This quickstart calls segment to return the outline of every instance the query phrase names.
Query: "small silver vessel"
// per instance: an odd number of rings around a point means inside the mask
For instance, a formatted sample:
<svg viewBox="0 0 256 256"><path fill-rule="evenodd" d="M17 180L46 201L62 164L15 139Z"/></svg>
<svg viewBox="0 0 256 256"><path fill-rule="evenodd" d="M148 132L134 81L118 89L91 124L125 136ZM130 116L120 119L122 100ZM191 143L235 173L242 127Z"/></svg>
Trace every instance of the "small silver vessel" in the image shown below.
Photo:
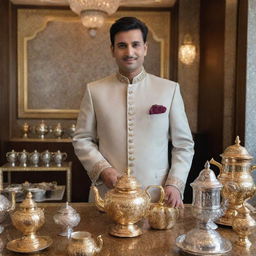
<svg viewBox="0 0 256 256"><path fill-rule="evenodd" d="M194 255L221 255L229 252L232 248L231 242L224 238L216 231L217 225L213 221L217 219L224 214L225 206L220 205L220 192L223 186L221 184L216 178L214 172L210 169L210 165L208 161L207 161L204 169L200 173L197 179L191 184L193 190L192 215L196 218L197 222L197 226L186 234L179 236L176 240L176 244L181 250Z"/></svg>
<svg viewBox="0 0 256 256"><path fill-rule="evenodd" d="M62 226L63 227L63 231L58 235L65 236L70 237L70 236L73 231L73 227L77 226L78 225L80 221L80 217L79 213L66 202L66 205L61 207L58 211L53 217L55 223Z"/></svg>

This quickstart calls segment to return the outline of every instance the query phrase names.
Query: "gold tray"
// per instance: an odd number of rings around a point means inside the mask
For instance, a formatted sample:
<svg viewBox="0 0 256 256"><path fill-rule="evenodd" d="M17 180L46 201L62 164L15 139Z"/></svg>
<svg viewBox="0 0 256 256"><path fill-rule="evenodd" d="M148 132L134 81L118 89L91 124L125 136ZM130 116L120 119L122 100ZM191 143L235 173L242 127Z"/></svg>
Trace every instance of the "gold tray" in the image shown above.
<svg viewBox="0 0 256 256"><path fill-rule="evenodd" d="M31 243L27 243L26 238L23 237L18 239L13 240L7 243L7 244L6 248L11 251L21 253L30 253L35 252L48 248L52 243L53 242L51 238L47 236L36 236L36 238L38 242L37 246L35 246L31 248Z"/></svg>

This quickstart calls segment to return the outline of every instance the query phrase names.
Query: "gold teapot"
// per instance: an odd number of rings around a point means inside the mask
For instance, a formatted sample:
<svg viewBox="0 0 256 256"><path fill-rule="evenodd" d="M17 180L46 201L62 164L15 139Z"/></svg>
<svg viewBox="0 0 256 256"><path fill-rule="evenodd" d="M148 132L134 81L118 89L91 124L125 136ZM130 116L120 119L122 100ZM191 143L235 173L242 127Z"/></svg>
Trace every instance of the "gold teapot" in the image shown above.
<svg viewBox="0 0 256 256"><path fill-rule="evenodd" d="M89 232L82 231L78 231L76 232L71 233L71 239L68 245L67 251L69 256L75 256L79 255L80 256L92 256L96 253L100 252L102 248L103 244L103 241L100 235L97 238L97 245Z"/></svg>
<svg viewBox="0 0 256 256"><path fill-rule="evenodd" d="M18 252L26 253L38 251L46 248L51 245L52 241L49 237L45 236L37 236L36 231L42 227L45 221L45 218L43 209L37 207L36 203L32 200L32 196L31 192L28 192L24 201L20 205L20 209L15 212L11 215L11 219L14 227L22 232L24 236L18 239L11 241L7 244L7 249Z"/></svg>
<svg viewBox="0 0 256 256"><path fill-rule="evenodd" d="M256 166L251 166L251 162L253 158L244 147L243 148L240 144L239 136L236 136L235 144L230 146L225 149L224 153L220 155L222 158L222 164L221 164L213 159L210 160L210 163L216 165L220 169L220 173L218 176L219 181L221 182L224 187L221 193L224 199L228 200L228 206L224 216L221 217L217 222L217 223L228 226L232 226L233 219L237 214L237 210L241 205L241 198L245 201L245 196L248 199L253 196L255 192L255 186L253 178L251 174L252 170L256 168ZM239 192L236 188L236 193L234 193L229 188L232 183L238 184ZM237 197L237 193L241 194ZM248 197L248 193L250 193L250 197Z"/></svg>
<svg viewBox="0 0 256 256"><path fill-rule="evenodd" d="M141 235L142 233L141 229L135 224L143 218L147 216L150 205L151 197L147 190L152 186L150 186L144 191L138 183L135 177L130 175L130 170L128 169L126 174L125 174L119 178L114 189L109 190L106 194L104 201L100 196L98 190L96 186L92 186L93 191L95 195L95 201L96 205L101 211L105 211L116 223L110 229L110 234L114 236L123 237L135 237Z"/></svg>
<svg viewBox="0 0 256 256"><path fill-rule="evenodd" d="M173 227L174 226L179 215L179 210L176 208L171 207L167 205L166 206L164 202L165 194L164 190L161 186L161 192L160 199L158 203L152 203L150 207L148 217L149 225L154 229L169 229ZM151 186L151 187L155 187L155 186ZM156 187L160 187L158 186L156 186Z"/></svg>

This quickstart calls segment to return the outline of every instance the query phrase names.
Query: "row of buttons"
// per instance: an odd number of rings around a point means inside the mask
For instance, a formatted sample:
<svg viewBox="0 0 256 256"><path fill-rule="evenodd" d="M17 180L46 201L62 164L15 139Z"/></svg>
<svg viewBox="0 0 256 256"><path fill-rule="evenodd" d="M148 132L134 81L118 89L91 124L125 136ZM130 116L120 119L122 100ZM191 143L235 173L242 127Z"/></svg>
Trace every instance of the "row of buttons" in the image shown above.
<svg viewBox="0 0 256 256"><path fill-rule="evenodd" d="M133 85L128 83L127 105L127 107L128 117L127 115L128 121L128 128L127 126L128 132L127 130L128 136L128 144L127 142L128 150L128 168L130 168L131 172L133 171L134 161L135 160L134 153L134 117L135 113L134 96Z"/></svg>

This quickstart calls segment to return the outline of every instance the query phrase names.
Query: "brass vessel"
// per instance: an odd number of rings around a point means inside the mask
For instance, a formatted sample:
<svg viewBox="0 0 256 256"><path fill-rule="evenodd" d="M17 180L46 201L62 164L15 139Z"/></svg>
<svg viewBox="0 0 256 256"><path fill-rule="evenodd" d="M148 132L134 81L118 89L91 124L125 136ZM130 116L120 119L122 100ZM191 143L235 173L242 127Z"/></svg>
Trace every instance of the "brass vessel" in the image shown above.
<svg viewBox="0 0 256 256"><path fill-rule="evenodd" d="M220 169L220 173L218 176L219 181L223 184L224 188L221 193L223 198L227 200L229 204L224 216L221 217L217 222L217 223L228 226L232 226L233 220L237 213L237 208L241 206L241 204L235 194L230 191L226 185L231 182L235 183L239 185L239 193L246 193L246 194L250 191L254 191L255 189L254 181L251 172L256 166L251 166L251 162L253 158L244 147L241 146L239 138L237 135L235 142L235 144L230 146L225 149L224 153L220 155L222 158L222 165L213 159L211 159L210 163L216 165ZM253 196L253 192L251 196Z"/></svg>
<svg viewBox="0 0 256 256"><path fill-rule="evenodd" d="M126 174L119 178L114 189L109 190L106 194L104 201L100 196L98 190L96 186L92 186L95 196L95 201L96 205L101 211L105 211L116 223L110 229L110 234L114 236L123 237L135 237L141 235L142 233L141 229L135 224L143 218L147 216L150 205L151 198L147 190L151 187L149 186L146 191L142 190L135 177L130 175L130 170L128 169Z"/></svg>
<svg viewBox="0 0 256 256"><path fill-rule="evenodd" d="M37 236L36 231L41 228L45 221L44 213L43 209L37 207L36 203L32 199L32 195L29 191L24 201L20 205L20 209L15 212L11 215L11 219L14 226L23 233L23 237L12 241L8 242L7 249L17 252L26 253L35 252L46 248L51 245L52 241L50 237L44 236Z"/></svg>
<svg viewBox="0 0 256 256"><path fill-rule="evenodd" d="M250 216L250 211L245 205L246 201L254 195L256 191L256 186L254 186L254 190L250 188L247 192L245 189L241 189L239 184L233 182L229 182L231 183L228 183L225 189L227 190L226 193L231 193L236 199L237 205L238 205L236 209L237 213L235 217L233 219L232 227L234 231L238 234L238 238L235 242L236 245L241 246L247 249L249 249L252 243L250 241L248 237L256 227L256 223L254 219Z"/></svg>
<svg viewBox="0 0 256 256"><path fill-rule="evenodd" d="M62 127L61 123L58 123L54 129L53 132L55 137L59 139L63 136L64 132L63 128Z"/></svg>
<svg viewBox="0 0 256 256"><path fill-rule="evenodd" d="M45 123L43 119L40 124L37 126L36 126L35 130L37 134L38 134L41 139L44 139L46 134L47 134L49 130L48 131L48 127Z"/></svg>
<svg viewBox="0 0 256 256"><path fill-rule="evenodd" d="M100 252L102 248L103 244L103 241L100 235L97 238L97 245L95 242L90 233L82 231L78 231L76 232L71 233L71 239L68 245L67 251L69 256L78 256L76 255L83 256L92 256L96 253Z"/></svg>
<svg viewBox="0 0 256 256"><path fill-rule="evenodd" d="M12 198L11 202L3 195L0 194L0 230L0 234L3 232L4 228L1 224L5 219L8 213L13 210L15 209L15 204L16 202L15 197L15 193L13 190L12 194ZM2 176L3 174L1 169L0 172L0 193L3 191L3 187L2 180L3 180Z"/></svg>
<svg viewBox="0 0 256 256"><path fill-rule="evenodd" d="M22 133L23 133L22 137L24 138L28 138L28 135L31 130L31 129L30 125L26 122L25 121L21 128Z"/></svg>
<svg viewBox="0 0 256 256"><path fill-rule="evenodd" d="M179 215L179 211L178 208L174 208L169 206L164 203L165 194L164 190L161 186L161 192L160 199L158 203L151 203L148 216L149 225L154 229L169 229L173 227L174 226ZM150 186L153 187L155 186Z"/></svg>

